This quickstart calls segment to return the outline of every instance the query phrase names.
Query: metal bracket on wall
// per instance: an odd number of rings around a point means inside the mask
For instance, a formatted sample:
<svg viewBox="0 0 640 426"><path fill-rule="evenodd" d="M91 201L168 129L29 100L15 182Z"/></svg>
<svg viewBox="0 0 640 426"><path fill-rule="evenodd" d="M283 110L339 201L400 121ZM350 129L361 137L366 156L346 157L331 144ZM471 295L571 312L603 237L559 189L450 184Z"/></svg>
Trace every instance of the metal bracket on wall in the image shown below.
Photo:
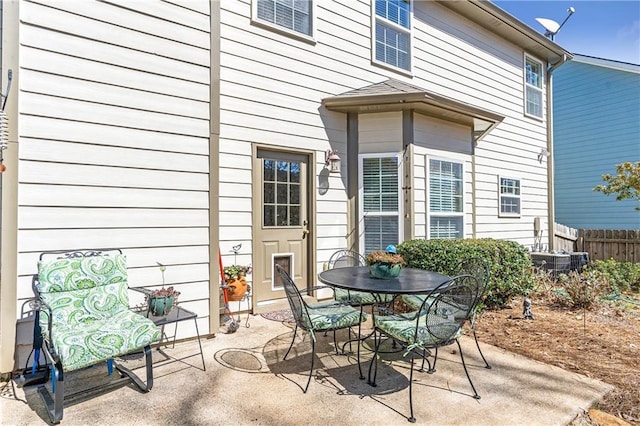
<svg viewBox="0 0 640 426"><path fill-rule="evenodd" d="M8 99L11 87L12 79L12 69L8 69L8 78L7 87L5 93L0 95L2 98L2 108L0 109L4 110L6 105L7 99Z"/></svg>

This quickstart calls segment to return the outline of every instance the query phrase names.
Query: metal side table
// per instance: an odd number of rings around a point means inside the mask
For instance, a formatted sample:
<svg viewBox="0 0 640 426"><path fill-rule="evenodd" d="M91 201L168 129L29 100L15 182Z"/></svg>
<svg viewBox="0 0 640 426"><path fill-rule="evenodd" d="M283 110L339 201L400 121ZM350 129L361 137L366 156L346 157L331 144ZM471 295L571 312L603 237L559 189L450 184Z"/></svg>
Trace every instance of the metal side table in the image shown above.
<svg viewBox="0 0 640 426"><path fill-rule="evenodd" d="M187 309L175 305L168 314L163 316L156 316L152 315L148 308L140 307L133 308L136 311L145 316L154 322L155 325L161 327L161 338L158 345L162 345L163 341L167 341L168 343L169 338L165 333L165 326L169 324L175 324L174 332L173 334L172 349L175 348L175 344L176 340L178 323L183 321L194 320L199 348L199 354L200 354L203 366L203 371L206 371L206 366L203 353L199 331L197 321L197 314ZM132 290L140 292L147 295L151 292L147 289L141 288L129 288ZM182 359L189 358L198 354L194 354L181 358Z"/></svg>

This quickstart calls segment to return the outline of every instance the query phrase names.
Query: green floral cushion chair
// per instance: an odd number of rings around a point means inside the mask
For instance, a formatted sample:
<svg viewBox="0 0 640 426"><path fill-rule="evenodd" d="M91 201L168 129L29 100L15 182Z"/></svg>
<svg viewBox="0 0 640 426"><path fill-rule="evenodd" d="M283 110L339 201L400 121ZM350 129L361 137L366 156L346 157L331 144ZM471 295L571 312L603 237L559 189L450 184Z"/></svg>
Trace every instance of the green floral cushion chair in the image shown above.
<svg viewBox="0 0 640 426"><path fill-rule="evenodd" d="M150 350L150 344L160 339L161 331L151 320L129 309L126 257L120 253L111 254L74 252L64 257L38 261L38 273L34 280L34 288L41 306L40 323L44 341L44 349L52 364L52 384L55 397L54 407L49 410L55 424L62 419L63 374L106 361L110 375L113 370L113 358L142 350L147 354L147 385L130 371L120 365L115 366L125 379L131 379L144 391L150 390L153 383ZM41 393L47 390L42 386Z"/></svg>
<svg viewBox="0 0 640 426"><path fill-rule="evenodd" d="M413 413L412 388L414 364L414 360L416 356L429 363L429 373L435 372L438 348L456 343L458 347L463 367L476 399L480 398L469 376L458 338L462 335L462 325L469 319L472 309L477 302L479 282L476 278L470 275L460 275L445 283L424 298L422 303L417 311L407 314L400 314L385 316L378 316L374 318L375 331L401 344L405 349L404 356L411 355L411 366L409 382L409 394L410 412L409 421L416 422ZM377 342L374 356L371 361L370 374L374 365L373 380L370 376L370 383L375 386L377 370L377 361L380 344L383 339L379 338ZM433 364L428 358L430 354L429 349L434 349Z"/></svg>
<svg viewBox="0 0 640 426"><path fill-rule="evenodd" d="M310 334L312 346L311 366L308 379L303 392L306 393L312 376L315 356L316 333L320 332L333 331L334 346L338 354L338 346L335 331L341 329L351 329L351 327L358 326L358 337L360 333L360 326L367 318L367 314L348 305L334 300L309 304L304 299L294 282L286 271L279 265L275 265L283 283L286 295L296 323L291 343L283 359L285 361L293 346L298 328L302 329ZM360 362L360 340L357 340L357 357L360 377L363 377Z"/></svg>

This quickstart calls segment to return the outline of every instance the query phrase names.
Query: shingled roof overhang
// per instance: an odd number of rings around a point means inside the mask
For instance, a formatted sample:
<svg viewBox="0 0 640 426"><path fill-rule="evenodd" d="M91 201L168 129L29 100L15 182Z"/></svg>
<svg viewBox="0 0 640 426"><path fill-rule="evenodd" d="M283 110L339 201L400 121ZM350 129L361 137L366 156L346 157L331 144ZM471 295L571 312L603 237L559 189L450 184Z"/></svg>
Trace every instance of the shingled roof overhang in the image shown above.
<svg viewBox="0 0 640 426"><path fill-rule="evenodd" d="M413 110L420 113L471 127L473 131L475 141L479 140L495 126L504 119L504 117L489 111L442 96L429 92L422 88L393 79L384 81L321 100L323 104L330 111L361 113L386 112L392 111Z"/></svg>

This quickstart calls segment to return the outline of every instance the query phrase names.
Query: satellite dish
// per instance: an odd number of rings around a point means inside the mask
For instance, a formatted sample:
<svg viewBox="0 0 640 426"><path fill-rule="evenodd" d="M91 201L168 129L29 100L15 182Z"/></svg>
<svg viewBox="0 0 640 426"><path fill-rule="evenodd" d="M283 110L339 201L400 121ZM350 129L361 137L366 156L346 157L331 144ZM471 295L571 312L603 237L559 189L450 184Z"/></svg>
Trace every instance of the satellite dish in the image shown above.
<svg viewBox="0 0 640 426"><path fill-rule="evenodd" d="M561 24L559 24L553 20L545 18L535 18L545 29L546 31L544 35L552 40L554 40L555 35L559 32L562 27L567 21L575 12L575 7L569 7L567 11L568 15Z"/></svg>
<svg viewBox="0 0 640 426"><path fill-rule="evenodd" d="M546 36L557 33L560 28L560 24L550 19L542 18L535 18L545 29L548 32L544 35Z"/></svg>

